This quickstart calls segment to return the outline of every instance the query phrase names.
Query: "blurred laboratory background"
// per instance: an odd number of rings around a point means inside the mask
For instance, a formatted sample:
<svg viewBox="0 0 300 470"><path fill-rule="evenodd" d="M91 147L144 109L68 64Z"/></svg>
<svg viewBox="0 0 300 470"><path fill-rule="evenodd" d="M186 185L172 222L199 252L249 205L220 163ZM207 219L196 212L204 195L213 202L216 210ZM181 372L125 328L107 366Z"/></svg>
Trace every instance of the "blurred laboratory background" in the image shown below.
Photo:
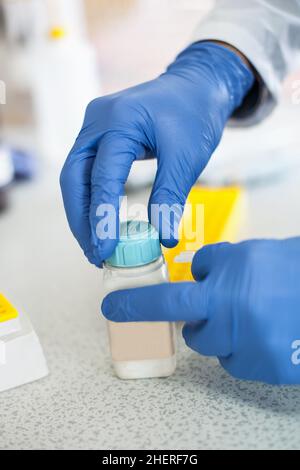
<svg viewBox="0 0 300 470"><path fill-rule="evenodd" d="M180 50L189 43L195 26L214 4L212 0L71 0L0 0L0 55L1 71L0 140L1 144L0 173L0 208L5 206L5 189L12 178L27 179L35 175L40 178L43 173L59 170L79 131L87 103L94 97L113 92L152 78L160 74ZM271 118L258 127L248 130L228 130L225 134L222 145L217 151L202 179L214 184L238 182L254 183L284 174L299 164L297 125L300 106L293 105L292 98L296 76L287 81L281 105ZM129 188L150 184L155 174L155 161L135 163L129 181ZM253 141L260 143L254 150Z"/></svg>
<svg viewBox="0 0 300 470"><path fill-rule="evenodd" d="M114 414L118 403L126 404L134 415L138 401L145 420L152 416L151 404L158 393L158 386L138 384L128 395L128 384L117 385L111 375L104 319L100 317L101 273L87 262L67 226L59 188L59 173L81 127L86 106L91 99L131 86L159 75L182 48L189 44L196 25L214 4L214 0L0 0L0 291L29 314L43 346L51 375L45 380L13 392L1 414L1 445L12 448L17 438L19 446L27 448L96 448L114 445L163 448L170 428L175 426L178 432L170 445L185 448L198 448L197 433L186 433L186 440L181 436L182 424L195 409L217 397L208 426L221 429L221 423L230 423L232 404L240 409L240 435L253 424L263 431L268 420L270 427L265 439L272 436L274 427L263 409L258 419L250 414L256 407L255 396L261 393L263 403L277 403L275 394L257 386L236 390L234 383L210 362L204 362L186 350L181 354L178 376L163 385L162 408L155 408L161 431L150 425L144 435L137 435L134 428L127 428L119 415ZM299 200L300 192L300 101L295 92L300 79L300 71L288 78L283 86L282 100L275 112L263 124L247 129L226 129L222 143L201 178L204 185L217 186L236 184L243 186L247 202L239 238L266 237L283 237L300 234ZM154 159L135 163L126 189L133 201L146 203L156 167ZM176 423L171 424L159 414L163 408L172 421L174 414L168 399L172 387L176 387ZM103 419L104 406L117 418L114 437ZM212 431L210 447L231 445L228 432L222 432L216 444ZM246 433L250 446L257 444L255 428ZM197 371L187 384L185 367ZM204 443L211 435L200 426ZM198 372L202 382L202 399L199 393ZM226 389L221 399L219 392L222 387ZM276 421L276 430L283 427Z"/></svg>
<svg viewBox="0 0 300 470"><path fill-rule="evenodd" d="M213 0L100 0L0 0L0 49L2 97L0 108L0 127L1 151L0 184L3 189L14 174L20 179L28 179L35 174L39 175L49 167L59 169L72 145L81 126L86 105L94 97L113 92L152 78L162 72L180 50L189 43L195 26L214 4ZM256 182L269 177L281 175L299 164L297 126L300 106L292 106L293 84L298 77L293 76L287 81L282 104L275 114L261 126L248 130L227 130L221 146L202 178L207 181L215 183ZM134 164L128 187L150 184L155 174L155 161ZM259 148L252 149L254 140L259 143ZM4 206L4 195L0 204Z"/></svg>

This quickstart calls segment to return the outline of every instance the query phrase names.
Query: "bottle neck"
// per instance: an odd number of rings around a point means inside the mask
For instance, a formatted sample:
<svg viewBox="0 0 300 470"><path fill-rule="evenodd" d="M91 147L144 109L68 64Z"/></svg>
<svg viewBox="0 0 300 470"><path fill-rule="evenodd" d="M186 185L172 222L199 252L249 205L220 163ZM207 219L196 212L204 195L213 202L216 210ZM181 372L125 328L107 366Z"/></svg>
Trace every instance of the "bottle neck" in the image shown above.
<svg viewBox="0 0 300 470"><path fill-rule="evenodd" d="M161 267L164 263L164 258L162 254L159 258L152 262L141 266L131 267L116 267L112 266L107 263L104 263L104 269L105 269L112 272L117 272L118 276L122 276L127 277L139 275L145 275L157 270L161 268Z"/></svg>

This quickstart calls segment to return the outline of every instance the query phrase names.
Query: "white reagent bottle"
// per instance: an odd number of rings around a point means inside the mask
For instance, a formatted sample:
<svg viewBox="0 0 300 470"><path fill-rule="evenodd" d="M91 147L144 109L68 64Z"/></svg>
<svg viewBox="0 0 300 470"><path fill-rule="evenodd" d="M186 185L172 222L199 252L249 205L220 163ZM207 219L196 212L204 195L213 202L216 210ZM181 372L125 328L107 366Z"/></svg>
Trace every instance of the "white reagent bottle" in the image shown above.
<svg viewBox="0 0 300 470"><path fill-rule="evenodd" d="M174 323L160 322L134 322L124 323L108 322L110 345L113 364L117 376L122 379L134 379L170 376L175 370L176 366L175 336L176 332ZM166 265L163 257L157 232L148 222L138 221L129 221L120 224L120 240L114 253L104 264L104 289L106 294L112 291L168 282L168 274Z"/></svg>

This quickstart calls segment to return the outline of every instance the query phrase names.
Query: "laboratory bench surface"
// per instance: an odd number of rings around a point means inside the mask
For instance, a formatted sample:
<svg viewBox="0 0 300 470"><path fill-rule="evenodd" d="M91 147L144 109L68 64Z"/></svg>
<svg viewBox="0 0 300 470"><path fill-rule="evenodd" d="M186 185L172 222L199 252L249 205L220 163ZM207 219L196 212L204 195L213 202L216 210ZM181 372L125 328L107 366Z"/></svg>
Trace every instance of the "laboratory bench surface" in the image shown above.
<svg viewBox="0 0 300 470"><path fill-rule="evenodd" d="M105 322L99 313L102 294L101 272L86 262L68 230L58 188L57 176L51 174L36 183L18 186L12 193L11 210L0 217L0 290L29 314L43 346L50 370L48 378L0 394L0 449L247 449L273 448L282 449L300 449L300 387L279 388L253 383L245 383L232 379L221 369L216 360L201 357L186 348L181 340L179 347L177 372L171 378L137 381L120 381L113 375L109 357ZM248 190L248 221L242 230L241 237L287 236L300 234L299 199L300 193L300 172L294 172L288 177L275 183ZM141 192L136 198L146 200L146 192Z"/></svg>

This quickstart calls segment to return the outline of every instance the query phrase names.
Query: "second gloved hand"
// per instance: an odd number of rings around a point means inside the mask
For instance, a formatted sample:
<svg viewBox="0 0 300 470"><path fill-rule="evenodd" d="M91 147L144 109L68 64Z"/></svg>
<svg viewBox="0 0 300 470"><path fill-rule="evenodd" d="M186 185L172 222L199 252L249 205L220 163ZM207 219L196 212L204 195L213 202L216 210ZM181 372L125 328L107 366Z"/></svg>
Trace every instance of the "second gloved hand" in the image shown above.
<svg viewBox="0 0 300 470"><path fill-rule="evenodd" d="M205 167L219 142L226 122L233 112L242 102L253 83L253 74L239 56L225 47L208 42L194 44L181 53L164 74L154 80L109 96L102 97L91 102L87 109L82 129L65 163L61 176L61 185L65 208L70 228L89 260L98 266L111 255L117 242L117 237L111 237L101 230L99 222L102 211L97 208L112 205L118 218L120 196L124 195L124 186L134 160L146 158L150 154L157 158L158 169L149 204L149 219L158 230L162 241L166 246L174 246L177 236L176 229L189 191ZM159 213L154 208L161 204L175 207L175 219L159 221Z"/></svg>
<svg viewBox="0 0 300 470"><path fill-rule="evenodd" d="M110 294L103 300L102 311L109 320L120 322L133 321L185 321L183 335L187 345L201 354L208 356L217 356L223 368L236 378L261 381L273 384L300 384L300 238L279 241L250 241L235 245L226 243L208 246L201 250L195 255L192 266L193 275L197 282L165 284L115 292Z"/></svg>

